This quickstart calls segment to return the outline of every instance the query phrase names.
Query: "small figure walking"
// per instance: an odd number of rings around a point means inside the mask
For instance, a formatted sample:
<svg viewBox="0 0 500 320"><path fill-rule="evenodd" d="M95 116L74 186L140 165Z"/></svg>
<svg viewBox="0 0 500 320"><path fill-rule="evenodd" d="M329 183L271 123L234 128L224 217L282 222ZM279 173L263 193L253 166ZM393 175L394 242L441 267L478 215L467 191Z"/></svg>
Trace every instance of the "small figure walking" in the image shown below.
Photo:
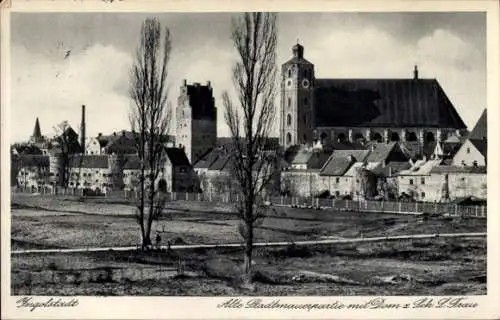
<svg viewBox="0 0 500 320"><path fill-rule="evenodd" d="M156 237L156 245L157 249L160 249L161 245L161 237L159 233L160 232L157 232Z"/></svg>

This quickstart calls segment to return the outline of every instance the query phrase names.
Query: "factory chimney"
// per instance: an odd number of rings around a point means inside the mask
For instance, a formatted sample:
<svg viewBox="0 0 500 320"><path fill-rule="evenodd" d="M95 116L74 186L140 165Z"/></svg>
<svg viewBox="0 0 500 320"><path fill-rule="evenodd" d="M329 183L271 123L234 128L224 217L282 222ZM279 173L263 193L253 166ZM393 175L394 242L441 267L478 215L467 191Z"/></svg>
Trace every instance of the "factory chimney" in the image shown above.
<svg viewBox="0 0 500 320"><path fill-rule="evenodd" d="M85 105L82 105L81 125L81 138L80 142L82 149L82 153L85 154L86 152L86 142L85 144L86 138L86 132L85 113Z"/></svg>

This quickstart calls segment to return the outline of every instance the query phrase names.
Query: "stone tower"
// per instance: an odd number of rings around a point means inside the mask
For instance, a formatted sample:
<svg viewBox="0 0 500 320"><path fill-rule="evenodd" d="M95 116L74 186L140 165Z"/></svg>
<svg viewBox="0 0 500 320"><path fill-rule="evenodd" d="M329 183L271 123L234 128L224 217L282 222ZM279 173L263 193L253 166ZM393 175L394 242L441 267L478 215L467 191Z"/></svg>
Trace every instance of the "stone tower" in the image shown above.
<svg viewBox="0 0 500 320"><path fill-rule="evenodd" d="M176 112L176 144L178 148L183 148L191 164L193 164L205 153L216 146L217 132L217 111L213 94L213 90L209 81L204 85L197 83L190 85L184 80L180 90Z"/></svg>
<svg viewBox="0 0 500 320"><path fill-rule="evenodd" d="M304 47L298 43L292 47L293 57L282 65L281 70L281 101L280 124L280 144L286 148L293 145L311 143L313 139L314 119L313 107L314 101L314 65L304 58Z"/></svg>

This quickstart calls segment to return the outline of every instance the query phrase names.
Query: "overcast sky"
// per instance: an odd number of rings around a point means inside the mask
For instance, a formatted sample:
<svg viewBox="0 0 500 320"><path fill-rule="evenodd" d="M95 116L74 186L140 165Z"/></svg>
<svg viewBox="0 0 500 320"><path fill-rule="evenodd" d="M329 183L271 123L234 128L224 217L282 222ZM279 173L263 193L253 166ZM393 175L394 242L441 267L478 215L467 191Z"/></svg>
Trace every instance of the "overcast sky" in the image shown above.
<svg viewBox="0 0 500 320"><path fill-rule="evenodd" d="M132 55L137 45L141 22L148 16L154 16L171 29L173 46L169 77L169 100L175 105L182 80L187 79L189 83L211 81L219 113L218 136L228 136L228 129L223 123L221 92L231 87L231 64L235 54L230 38L231 13L160 13L148 14L126 13L12 13L11 18L11 118L11 141L27 140L32 133L36 117L40 118L42 134L53 135L53 125L67 119L75 129L79 125L81 104L87 105L87 131L90 136L129 128L128 113L130 102L128 95L128 71L132 62ZM279 31L278 64L285 62L291 55L291 47L299 40L305 47L305 57L316 65L316 76L320 78L399 78L412 77L413 64L418 64L421 78L437 78L467 125L472 127L486 105L486 22L484 13L285 13L279 15ZM65 59L68 50L71 54Z"/></svg>

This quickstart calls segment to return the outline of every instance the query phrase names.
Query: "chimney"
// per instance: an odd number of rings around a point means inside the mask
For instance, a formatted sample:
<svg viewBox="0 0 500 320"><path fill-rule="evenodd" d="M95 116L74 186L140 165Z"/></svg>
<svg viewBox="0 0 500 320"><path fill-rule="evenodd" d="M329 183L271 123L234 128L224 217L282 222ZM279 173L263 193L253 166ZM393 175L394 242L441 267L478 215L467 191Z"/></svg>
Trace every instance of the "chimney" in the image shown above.
<svg viewBox="0 0 500 320"><path fill-rule="evenodd" d="M113 132L113 136L116 136L116 132Z"/></svg>
<svg viewBox="0 0 500 320"><path fill-rule="evenodd" d="M210 88L211 88L211 81L207 81L206 84L207 87Z"/></svg>
<svg viewBox="0 0 500 320"><path fill-rule="evenodd" d="M98 133L98 137L101 137L102 135L102 133Z"/></svg>
<svg viewBox="0 0 500 320"><path fill-rule="evenodd" d="M81 125L81 141L82 153L86 154L85 138L86 140L86 132L85 113L85 105L82 105Z"/></svg>
<svg viewBox="0 0 500 320"><path fill-rule="evenodd" d="M418 80L419 76L418 78L418 66L416 65L415 64L413 74L413 78L414 80Z"/></svg>
<svg viewBox="0 0 500 320"><path fill-rule="evenodd" d="M187 86L187 80L185 79L183 79L183 86Z"/></svg>

